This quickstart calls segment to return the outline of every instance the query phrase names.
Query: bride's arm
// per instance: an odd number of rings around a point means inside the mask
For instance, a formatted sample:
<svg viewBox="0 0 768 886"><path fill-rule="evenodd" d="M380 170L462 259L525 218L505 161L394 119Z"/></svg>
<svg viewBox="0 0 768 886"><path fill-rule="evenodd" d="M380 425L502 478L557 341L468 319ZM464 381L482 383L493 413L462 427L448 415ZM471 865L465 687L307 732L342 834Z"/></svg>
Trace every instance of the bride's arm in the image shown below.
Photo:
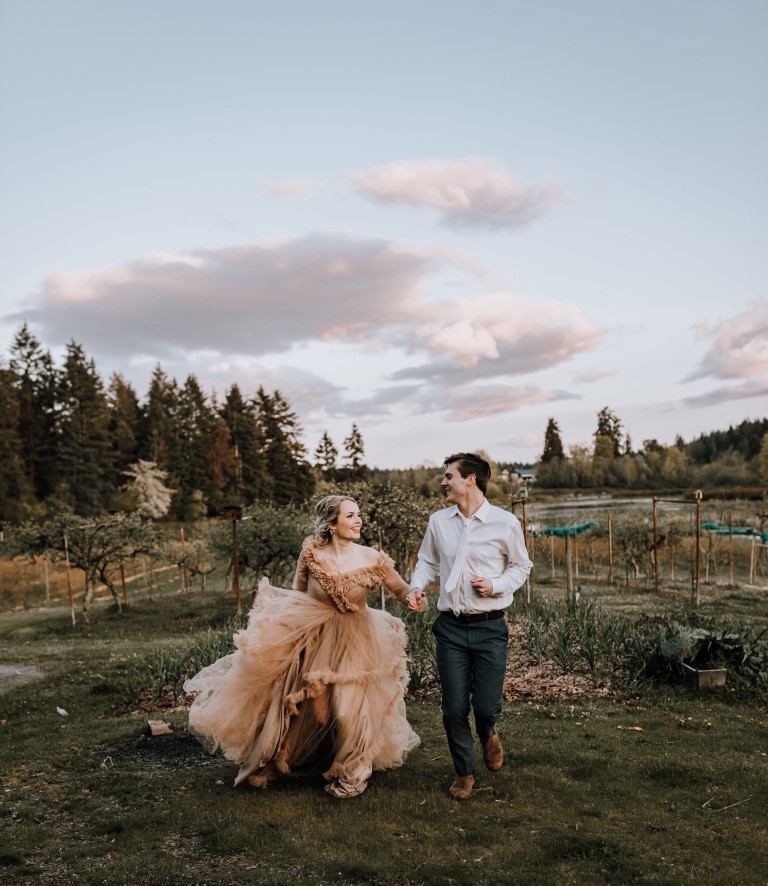
<svg viewBox="0 0 768 886"><path fill-rule="evenodd" d="M409 598L409 584L403 580L394 568L390 567L383 579L383 584L392 595L402 604L408 607L409 611L423 611L427 609L428 602L425 594L415 607Z"/></svg>
<svg viewBox="0 0 768 886"><path fill-rule="evenodd" d="M307 592L308 578L308 568L303 550L297 562L296 572L293 579L292 588L297 591L303 592Z"/></svg>

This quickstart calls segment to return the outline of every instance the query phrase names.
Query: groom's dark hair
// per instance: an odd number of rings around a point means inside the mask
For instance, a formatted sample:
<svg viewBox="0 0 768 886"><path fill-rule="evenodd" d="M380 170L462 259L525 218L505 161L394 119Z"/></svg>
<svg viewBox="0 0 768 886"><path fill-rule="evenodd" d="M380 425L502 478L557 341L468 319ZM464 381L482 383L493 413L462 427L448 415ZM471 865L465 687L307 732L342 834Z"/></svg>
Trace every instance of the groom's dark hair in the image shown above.
<svg viewBox="0 0 768 886"><path fill-rule="evenodd" d="M455 462L458 462L458 470L462 478L466 479L470 474L474 474L476 478L476 483L481 492L485 495L491 475L491 468L489 463L479 455L472 453L459 453L448 456L444 461L444 468Z"/></svg>

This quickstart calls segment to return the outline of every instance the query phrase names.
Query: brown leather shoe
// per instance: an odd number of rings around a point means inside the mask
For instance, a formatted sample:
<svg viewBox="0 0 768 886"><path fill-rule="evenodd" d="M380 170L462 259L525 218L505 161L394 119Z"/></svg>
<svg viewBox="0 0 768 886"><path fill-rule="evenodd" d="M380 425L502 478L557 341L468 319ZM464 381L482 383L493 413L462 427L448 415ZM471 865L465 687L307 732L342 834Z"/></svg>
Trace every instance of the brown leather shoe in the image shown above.
<svg viewBox="0 0 768 886"><path fill-rule="evenodd" d="M449 794L453 799L460 800L465 800L471 795L475 779L474 773L462 776L456 776L449 790Z"/></svg>
<svg viewBox="0 0 768 886"><path fill-rule="evenodd" d="M486 740L482 742L483 756L484 762L488 770L492 772L496 772L502 767L504 758L504 750L496 731L494 729L494 733Z"/></svg>

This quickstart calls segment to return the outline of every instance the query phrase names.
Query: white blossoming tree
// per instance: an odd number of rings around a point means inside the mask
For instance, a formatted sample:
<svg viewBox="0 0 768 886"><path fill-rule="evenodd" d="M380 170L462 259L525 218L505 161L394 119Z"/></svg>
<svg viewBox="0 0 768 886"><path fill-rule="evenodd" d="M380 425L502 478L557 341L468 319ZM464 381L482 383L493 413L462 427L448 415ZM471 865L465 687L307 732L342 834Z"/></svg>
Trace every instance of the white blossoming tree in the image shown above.
<svg viewBox="0 0 768 886"><path fill-rule="evenodd" d="M135 509L138 514L155 519L159 519L168 513L174 491L166 486L167 472L159 469L156 462L139 460L136 464L129 466L125 472L130 479L124 487L135 501Z"/></svg>

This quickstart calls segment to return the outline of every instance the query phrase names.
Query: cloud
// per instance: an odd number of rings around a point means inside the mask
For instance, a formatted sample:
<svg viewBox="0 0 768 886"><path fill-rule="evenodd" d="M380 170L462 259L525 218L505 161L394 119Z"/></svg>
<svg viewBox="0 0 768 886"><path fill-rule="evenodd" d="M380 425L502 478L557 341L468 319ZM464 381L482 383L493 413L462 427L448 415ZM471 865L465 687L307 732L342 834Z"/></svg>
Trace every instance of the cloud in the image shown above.
<svg viewBox="0 0 768 886"><path fill-rule="evenodd" d="M616 375L616 371L595 368L581 373L574 378L574 382L580 384L591 384L603 379L613 377Z"/></svg>
<svg viewBox="0 0 768 886"><path fill-rule="evenodd" d="M113 366L128 367L145 376L158 361L176 378L193 372L203 385L221 392L237 381L245 392L262 385L279 388L308 420L366 416L383 420L395 411L413 414L443 414L454 421L515 411L525 406L574 396L565 392L509 384L509 379L554 366L596 346L605 334L577 307L561 302L531 302L505 292L484 292L490 278L479 268L447 250L407 248L388 240L335 234L220 249L150 254L121 266L52 276L28 299L24 310L4 319L29 322L43 342L56 347L74 338L98 359L105 356ZM463 290L477 295L449 300L436 297L443 290L446 272L464 274ZM291 368L292 353L310 344L319 353L317 367ZM326 381L323 360L338 361L339 344L344 346L346 372L329 373L338 383ZM362 359L376 387L370 397L360 398Z"/></svg>
<svg viewBox="0 0 768 886"><path fill-rule="evenodd" d="M409 330L410 341L406 343L413 351L427 351L432 357L429 362L399 370L394 377L399 380L414 379L453 383L502 376L527 374L554 366L595 347L602 341L604 334L577 307L558 301L535 303L504 293L484 295L462 303L427 303L413 307L415 322Z"/></svg>
<svg viewBox="0 0 768 886"><path fill-rule="evenodd" d="M702 408L736 400L749 399L768 396L768 380L755 380L728 387L722 387L700 395L688 397L682 400L683 405L695 408Z"/></svg>
<svg viewBox="0 0 768 886"><path fill-rule="evenodd" d="M284 242L142 257L121 267L51 276L27 302L25 309L4 319L12 321L28 321L42 330L46 339L59 343L74 337L93 351L115 355L149 355L157 359L175 358L202 350L249 355L285 352L297 343L313 340L361 341L375 338L381 329L407 315L434 263L430 257L402 250L389 241L338 236L312 236Z"/></svg>
<svg viewBox="0 0 768 886"><path fill-rule="evenodd" d="M578 399L578 396L564 391L552 391L533 386L491 385L480 385L451 390L441 396L440 400L432 403L433 408L446 413L446 420L454 422L460 422L517 411L526 406L567 399ZM421 396L420 402L426 409L429 400Z"/></svg>
<svg viewBox="0 0 768 886"><path fill-rule="evenodd" d="M741 313L710 328L703 324L694 327L697 339L711 339L712 343L704 356L698 369L685 378L685 382L707 377L720 379L753 378L768 371L768 300L757 300Z"/></svg>
<svg viewBox="0 0 768 886"><path fill-rule="evenodd" d="M265 192L270 195L276 197L305 198L315 198L324 197L330 194L330 189L323 183L315 180L303 178L294 178L264 183L263 187Z"/></svg>
<svg viewBox="0 0 768 886"><path fill-rule="evenodd" d="M442 223L451 227L495 229L507 229L525 226L564 202L565 197L561 186L555 182L527 186L520 183L496 161L485 158L470 158L456 161L399 161L380 166L367 173L351 174L350 179L363 194L382 203L429 207L439 211Z"/></svg>

